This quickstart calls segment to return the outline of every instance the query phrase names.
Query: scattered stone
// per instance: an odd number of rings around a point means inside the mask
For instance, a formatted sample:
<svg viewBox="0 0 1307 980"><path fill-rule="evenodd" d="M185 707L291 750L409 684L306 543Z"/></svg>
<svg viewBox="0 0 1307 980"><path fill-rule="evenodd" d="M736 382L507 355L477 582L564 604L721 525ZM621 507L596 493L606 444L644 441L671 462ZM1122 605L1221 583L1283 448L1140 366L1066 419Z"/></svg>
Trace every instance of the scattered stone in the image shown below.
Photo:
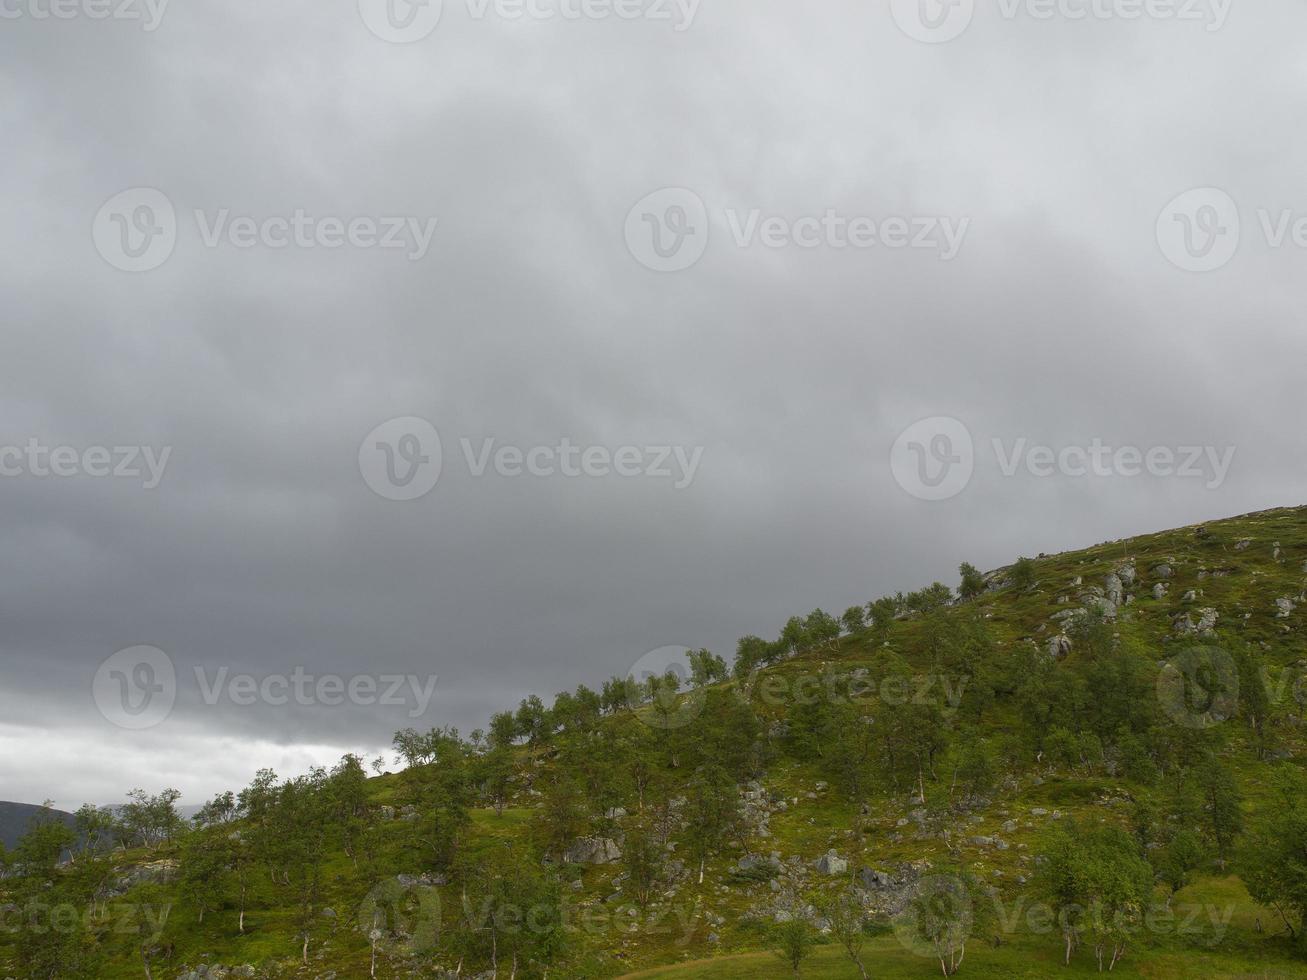
<svg viewBox="0 0 1307 980"><path fill-rule="evenodd" d="M840 856L832 849L818 859L815 866L818 871L827 875L845 874L848 868L848 862Z"/></svg>
<svg viewBox="0 0 1307 980"><path fill-rule="evenodd" d="M1105 583L1105 599L1108 601L1118 605L1122 603L1124 598L1124 584L1121 578L1116 573L1107 575Z"/></svg>
<svg viewBox="0 0 1307 980"><path fill-rule="evenodd" d="M622 853L616 842L609 838L595 837L593 838L579 838L565 853L563 858L566 863L573 864L602 865L621 859Z"/></svg>
<svg viewBox="0 0 1307 980"><path fill-rule="evenodd" d="M1192 614L1188 613L1181 614L1174 619L1173 623L1175 635L1182 637L1210 637L1214 635L1219 616L1217 610L1209 607L1205 607L1198 610L1198 622L1194 621Z"/></svg>
<svg viewBox="0 0 1307 980"><path fill-rule="evenodd" d="M178 976L177 980L239 980L239 978L255 978L258 974L254 966L248 964L241 966L226 966L215 964L211 965L201 965L192 970L186 969Z"/></svg>
<svg viewBox="0 0 1307 980"><path fill-rule="evenodd" d="M402 874L396 875L396 881L402 886L407 889L418 887L423 887L427 888L444 886L448 884L448 879L446 875L442 874L423 873L418 875Z"/></svg>
<svg viewBox="0 0 1307 980"><path fill-rule="evenodd" d="M746 855L738 860L737 866L740 871L747 872L765 865L779 871L781 867L781 863L778 853L765 857L754 855Z"/></svg>
<svg viewBox="0 0 1307 980"><path fill-rule="evenodd" d="M908 864L899 865L891 873L864 867L857 872L854 879L855 886L861 892L864 906L868 912L892 917L902 912L912 900L922 876L930 871L931 865L929 861L922 860Z"/></svg>
<svg viewBox="0 0 1307 980"><path fill-rule="evenodd" d="M115 897L122 895L141 884L165 883L172 879L179 867L179 862L170 858L157 861L150 862L127 869L109 888L109 893Z"/></svg>

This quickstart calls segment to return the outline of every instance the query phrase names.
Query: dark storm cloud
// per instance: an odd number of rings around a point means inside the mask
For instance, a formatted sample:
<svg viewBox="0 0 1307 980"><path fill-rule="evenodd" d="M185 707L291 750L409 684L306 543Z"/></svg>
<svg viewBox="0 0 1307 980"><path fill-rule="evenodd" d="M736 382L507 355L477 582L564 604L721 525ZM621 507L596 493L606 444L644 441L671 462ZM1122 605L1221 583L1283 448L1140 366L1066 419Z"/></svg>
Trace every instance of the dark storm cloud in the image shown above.
<svg viewBox="0 0 1307 980"><path fill-rule="evenodd" d="M0 668L0 798L111 799L134 784L180 784L192 797L246 780L260 764L295 770L350 750L378 751L403 724L481 726L494 708L623 672L645 651L670 644L707 645L729 657L739 634L776 632L787 616L952 578L959 560L992 567L1016 557L1297 500L1301 469L1299 275L1307 250L1264 242L1255 211L1303 207L1301 8L1283 1L1233 7L1219 31L1184 22L1010 18L983 10L956 41L931 45L909 39L879 4L703 3L686 31L653 21L477 20L451 2L431 37L407 46L380 42L344 3L170 3L156 31L108 19L0 21L0 115L8 175L1 203L0 445L172 447L160 487L114 478L0 478L4 655ZM1237 446L1220 486L1182 478L1002 475L990 445ZM439 676L428 713L413 720L408 707L205 704L195 673ZM702 448L694 479L473 476L459 443ZM942 216L968 225L955 259L909 248L737 247L731 223L766 216ZM205 247L202 232L224 212L236 216L437 219L429 251L419 262L386 248ZM1228 266L1211 273L1181 272L1159 249L1154 222L1177 194L1207 185L1225 189L1243 209L1243 246ZM91 680L109 654L143 643L168 651L180 680L172 716L142 733L115 728L96 710ZM359 474L359 444L376 426L403 415L429 418L443 438L444 472L432 493L408 503L378 497ZM622 234L632 204L664 187L689 188L704 202L711 231L704 258L683 273L654 273L634 260ZM905 493L889 468L890 448L906 426L933 415L960 419L976 441L976 472L963 493L935 503ZM91 223L106 200L136 186L161 189L177 209L176 250L152 272L122 273L97 254Z"/></svg>

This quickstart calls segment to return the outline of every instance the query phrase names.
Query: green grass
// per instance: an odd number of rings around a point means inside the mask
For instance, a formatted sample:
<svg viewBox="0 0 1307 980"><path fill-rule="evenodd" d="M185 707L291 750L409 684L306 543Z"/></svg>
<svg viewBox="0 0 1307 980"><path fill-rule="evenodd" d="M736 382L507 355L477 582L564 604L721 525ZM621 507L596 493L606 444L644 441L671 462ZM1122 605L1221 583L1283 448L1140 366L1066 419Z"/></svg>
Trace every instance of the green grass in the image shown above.
<svg viewBox="0 0 1307 980"><path fill-rule="evenodd" d="M1210 523L1205 537L1185 528L1037 559L1034 588L987 593L967 605L985 614L1001 659L1028 642L1044 643L1061 596L1075 597L1132 557L1140 575L1136 601L1123 608L1116 629L1158 660L1180 647L1171 637L1174 615L1204 605L1220 609L1222 636L1246 641L1258 649L1273 676L1307 658L1307 602L1286 621L1274 618L1274 599L1301 594L1307 581L1307 510L1293 508ZM809 799L818 780L831 781L816 768L780 756L762 781L790 804L770 817L771 838L750 841L752 851L814 859L833 846L856 867L888 868L901 862L965 863L972 872L999 885L1008 904L1029 891L1017 879L1033 873L1033 855L1055 819L1030 812L1039 807L1072 818L1124 822L1130 797L1149 791L1106 775L1028 770L976 817L953 815L951 839L918 835L916 825L897 826L915 807L906 790L874 796L864 817L831 788ZM738 850L710 861L702 888L689 878L661 906L698 917L688 933L677 920L632 932L619 904L615 924L574 934L574 957L551 978L633 977L722 980L789 976L787 968L766 950L762 931L745 916L769 892L766 882L731 878ZM173 906L164 937L173 949L166 963L156 963L155 977L172 980L183 965L255 963L270 976L367 977L370 951L356 919L366 886L350 858L332 852L324 868L324 904L336 914L320 918L307 971L299 967L291 910L277 907L278 892L262 880L252 897L245 936L236 933L234 908L219 908L198 925L194 911L163 886L163 894ZM1113 975L1162 979L1195 977L1307 977L1307 960L1295 959L1277 916L1252 902L1238 879L1212 869L1174 899L1176 908L1229 910L1228 926L1218 940L1210 927L1192 935L1150 934L1133 946ZM1090 976L1098 971L1090 951L1083 950L1064 968L1058 935L1034 935L1022 926L999 946L971 941L960 977L1031 978ZM790 679L832 666L844 671L898 657L912 669L926 669L920 620L896 622L887 637L854 636L787 661L767 671ZM502 812L475 808L464 849L473 859L493 847L524 848L535 799L523 792ZM867 969L875 978L939 977L939 964L913 954L885 930L867 942ZM1251 811L1266 799L1265 765L1254 758L1245 729L1231 723L1226 755ZM612 866L566 870L581 890L565 892L575 913L612 914L605 900L621 867ZM110 980L144 975L131 937L109 934L101 976ZM857 977L857 970L838 947L820 946L801 974L812 978ZM1301 726L1288 723L1287 716L1304 712L1289 699L1278 706L1277 742L1296 765L1307 759ZM368 782L373 803L399 808L405 802L402 776L388 774ZM1012 727L1015 709L1000 700L983 717L984 732L996 735ZM1164 560L1175 569L1166 598L1152 598L1150 568ZM411 977L425 965L382 959L378 977ZM386 826L388 859L395 861L405 824L399 820ZM0 934L0 978L19 972L4 934ZM999 835L1011 845L1007 850L978 847L969 838ZM949 796L947 781L928 783L932 806ZM458 907L457 888L450 886L441 895L447 911ZM712 929L702 920L708 913L723 916L725 924ZM118 856L125 867L147 858L138 852ZM783 706L763 706L767 718L783 717ZM1204 594L1189 605L1181 598L1191 588ZM523 769L544 758L524 753ZM1254 539L1248 550L1235 551L1237 541ZM1008 819L1018 822L1014 832L1000 829ZM613 718L612 725L636 724L630 718ZM1277 540L1283 551L1278 561L1271 552ZM120 901L142 900L145 890ZM175 855L167 847L151 858Z"/></svg>

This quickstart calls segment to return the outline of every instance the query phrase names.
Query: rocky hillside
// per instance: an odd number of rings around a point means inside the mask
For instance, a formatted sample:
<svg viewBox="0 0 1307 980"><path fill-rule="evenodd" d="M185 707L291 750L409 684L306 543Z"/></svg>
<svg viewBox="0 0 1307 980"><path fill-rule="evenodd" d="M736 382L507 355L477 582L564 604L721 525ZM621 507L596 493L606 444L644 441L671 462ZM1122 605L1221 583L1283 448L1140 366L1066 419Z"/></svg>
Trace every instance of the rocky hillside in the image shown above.
<svg viewBox="0 0 1307 980"><path fill-rule="evenodd" d="M517 706L468 739L446 729L397 735L405 769L368 779L355 761L299 781L264 777L191 830L168 829L146 846L6 880L11 910L61 894L80 920L56 946L23 930L0 937L0 975L29 976L34 948L59 976L272 977L723 977L800 975L826 977L911 976L1037 977L1106 970L1127 976L1307 976L1302 939L1307 876L1276 848L1306 844L1303 706L1307 682L1307 508L1270 511L1021 561L983 576L964 574L960 595L940 586L872 601L837 618L820 610L792 619L779 639L742 638L732 668L704 653L685 684L610 682Z"/></svg>

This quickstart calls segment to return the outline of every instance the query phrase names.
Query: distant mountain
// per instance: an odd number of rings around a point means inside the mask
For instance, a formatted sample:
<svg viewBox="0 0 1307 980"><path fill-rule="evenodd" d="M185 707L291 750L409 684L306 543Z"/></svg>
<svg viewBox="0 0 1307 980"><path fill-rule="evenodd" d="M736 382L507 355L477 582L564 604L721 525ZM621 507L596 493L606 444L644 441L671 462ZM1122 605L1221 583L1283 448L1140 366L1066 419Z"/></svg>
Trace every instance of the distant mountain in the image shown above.
<svg viewBox="0 0 1307 980"><path fill-rule="evenodd" d="M0 801L0 842L7 848L12 848L27 831L31 821L43 809L37 805ZM55 810L51 812L71 827L74 820L73 814Z"/></svg>

